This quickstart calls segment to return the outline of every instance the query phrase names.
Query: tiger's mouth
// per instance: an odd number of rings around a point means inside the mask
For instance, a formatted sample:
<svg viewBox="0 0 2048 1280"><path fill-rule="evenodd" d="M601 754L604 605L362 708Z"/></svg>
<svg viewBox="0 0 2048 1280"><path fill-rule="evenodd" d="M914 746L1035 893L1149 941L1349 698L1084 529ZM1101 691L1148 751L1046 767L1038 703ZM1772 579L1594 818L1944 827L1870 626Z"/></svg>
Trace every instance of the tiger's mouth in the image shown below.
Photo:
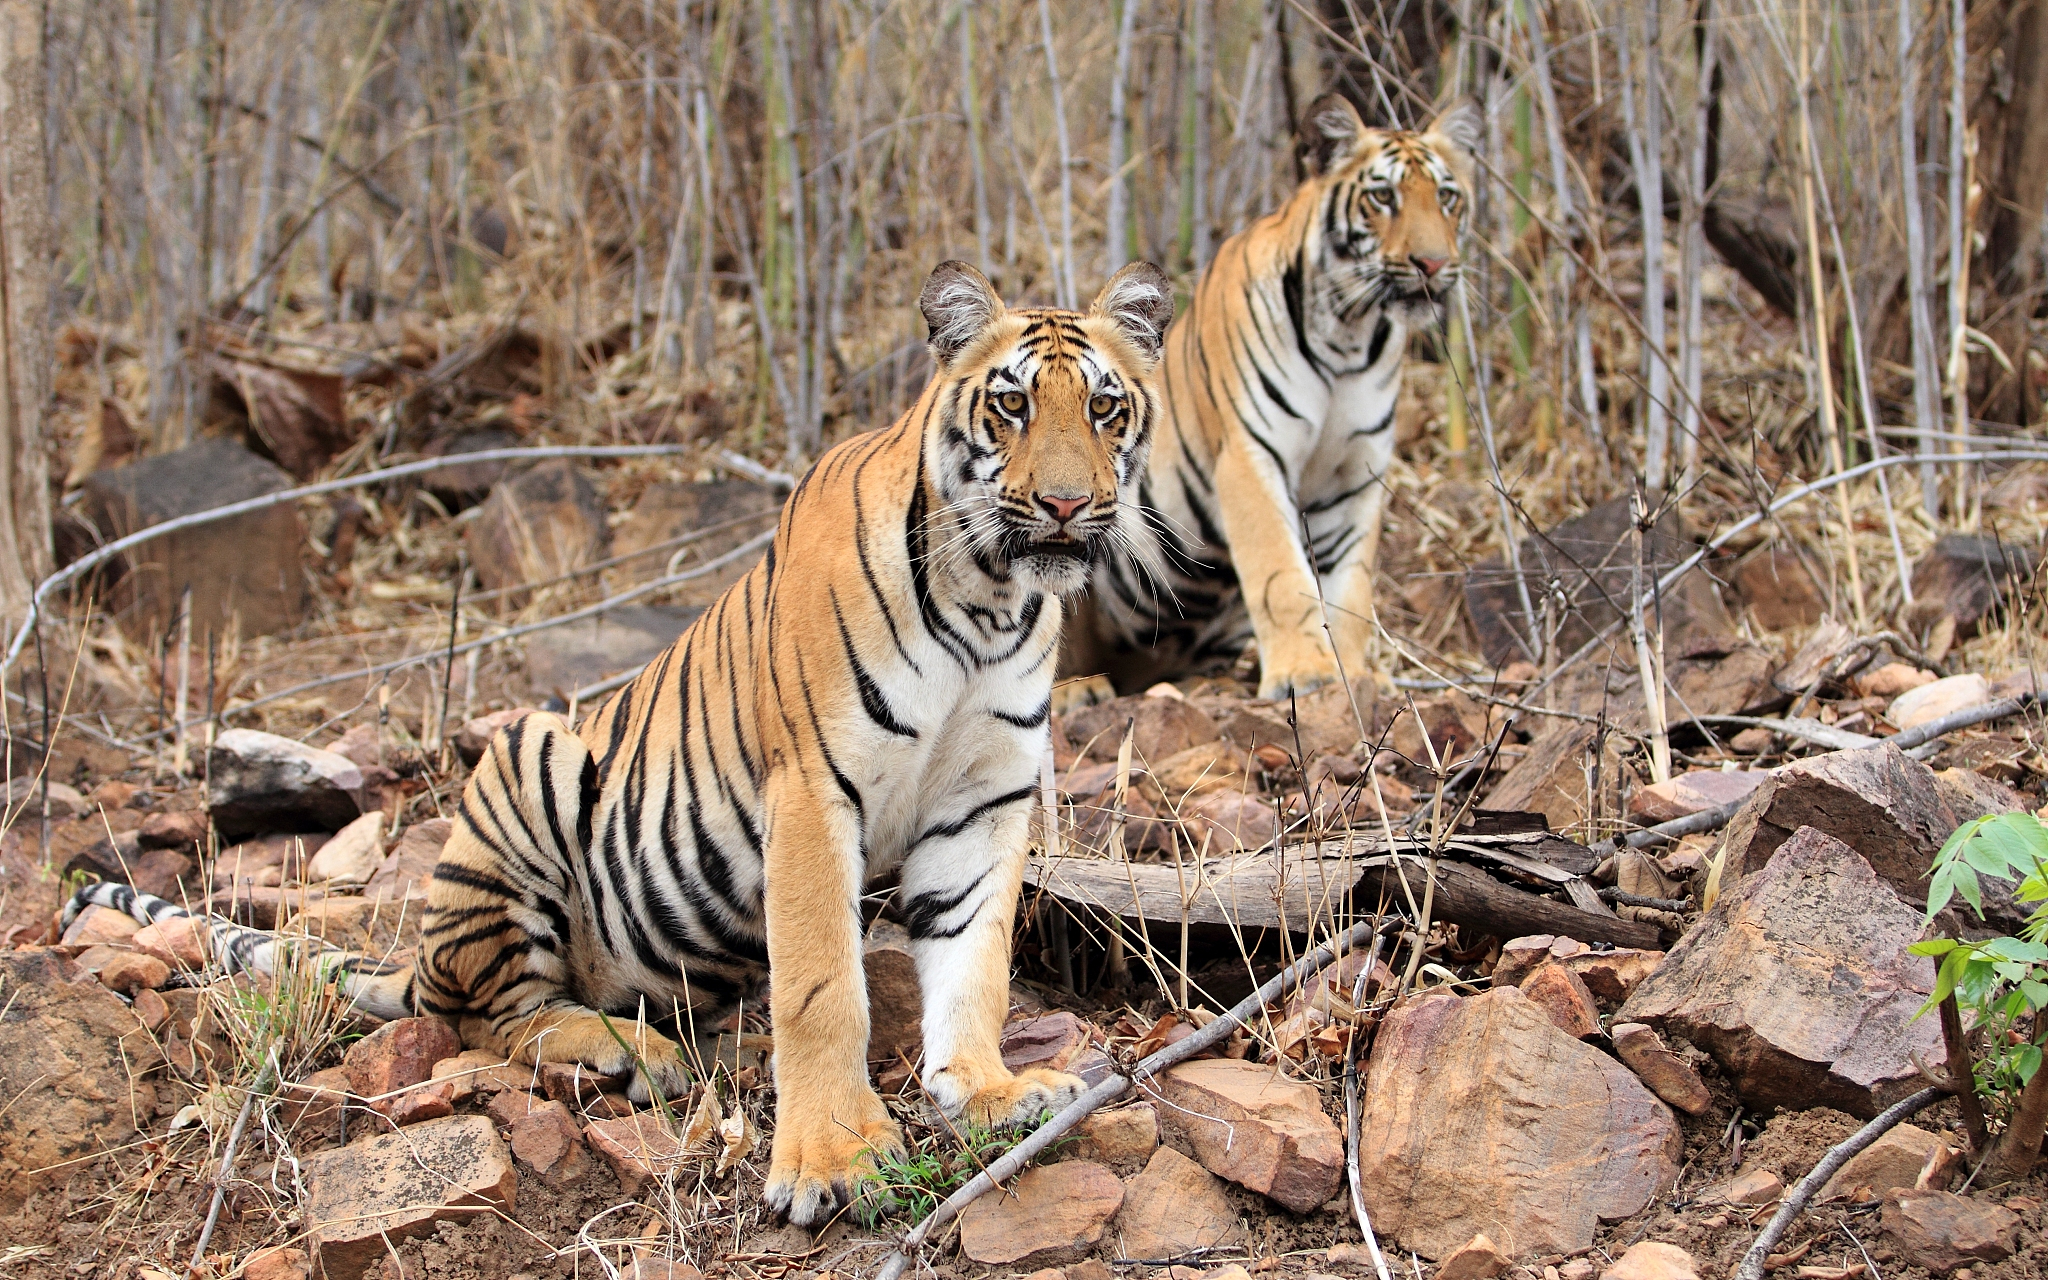
<svg viewBox="0 0 2048 1280"><path fill-rule="evenodd" d="M1022 548L1021 557L1050 557L1076 560L1085 563L1092 562L1094 552L1092 541L1050 540L1027 541Z"/></svg>

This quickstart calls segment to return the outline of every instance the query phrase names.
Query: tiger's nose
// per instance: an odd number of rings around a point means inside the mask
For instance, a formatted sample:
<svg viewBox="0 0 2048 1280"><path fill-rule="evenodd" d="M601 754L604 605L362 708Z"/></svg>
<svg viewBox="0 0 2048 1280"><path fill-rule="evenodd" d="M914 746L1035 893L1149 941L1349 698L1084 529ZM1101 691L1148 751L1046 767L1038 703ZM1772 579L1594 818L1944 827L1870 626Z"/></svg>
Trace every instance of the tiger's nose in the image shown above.
<svg viewBox="0 0 2048 1280"><path fill-rule="evenodd" d="M1050 494L1034 494L1034 500L1051 514L1055 520L1061 524L1069 522L1091 503L1091 496L1087 495L1072 497Z"/></svg>
<svg viewBox="0 0 2048 1280"><path fill-rule="evenodd" d="M1410 259L1422 273L1425 278L1433 278L1446 266L1449 261L1448 257L1435 257L1415 255Z"/></svg>

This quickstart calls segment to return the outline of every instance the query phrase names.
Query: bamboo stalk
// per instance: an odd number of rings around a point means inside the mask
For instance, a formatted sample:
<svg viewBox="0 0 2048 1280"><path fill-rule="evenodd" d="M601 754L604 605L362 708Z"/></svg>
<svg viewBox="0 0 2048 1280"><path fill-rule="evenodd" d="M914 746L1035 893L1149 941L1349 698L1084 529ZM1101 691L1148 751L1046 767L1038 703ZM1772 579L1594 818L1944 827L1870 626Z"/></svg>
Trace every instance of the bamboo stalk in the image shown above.
<svg viewBox="0 0 2048 1280"><path fill-rule="evenodd" d="M1657 73L1660 39L1659 0L1642 0L1642 110L1636 111L1630 24L1624 19L1620 42L1622 99L1641 222L1644 348L1642 366L1644 390L1644 478L1653 491L1662 492L1668 477L1670 374L1666 344L1663 263L1662 100Z"/></svg>
<svg viewBox="0 0 2048 1280"><path fill-rule="evenodd" d="M1041 30L1051 92L1051 103L1058 143L1060 220L1061 237L1057 279L1059 306L1071 310L1078 305L1073 273L1073 194L1072 185L1073 157L1056 49L1049 0L1038 0Z"/></svg>
<svg viewBox="0 0 2048 1280"><path fill-rule="evenodd" d="M1109 134L1109 184L1107 198L1105 238L1105 280L1129 262L1129 194L1127 153L1129 146L1128 85L1136 18L1142 0L1121 0L1110 94Z"/></svg>
<svg viewBox="0 0 2048 1280"><path fill-rule="evenodd" d="M990 254L991 229L979 86L976 77L974 34L975 0L962 0L958 21L961 105L966 123L974 202L973 210L977 249L977 265L984 274L993 278L993 264Z"/></svg>
<svg viewBox="0 0 2048 1280"><path fill-rule="evenodd" d="M1937 365L1930 298L1931 276L1924 226L1916 134L1918 123L1918 64L1914 54L1916 39L1914 19L1915 0L1897 0L1897 71L1900 97L1899 120L1902 194L1905 218L1915 424L1919 434L1918 449L1924 455L1932 455L1942 413L1940 403L1941 381ZM1936 466L1930 459L1921 464L1919 476L1923 507L1931 518L1937 518L1941 508Z"/></svg>

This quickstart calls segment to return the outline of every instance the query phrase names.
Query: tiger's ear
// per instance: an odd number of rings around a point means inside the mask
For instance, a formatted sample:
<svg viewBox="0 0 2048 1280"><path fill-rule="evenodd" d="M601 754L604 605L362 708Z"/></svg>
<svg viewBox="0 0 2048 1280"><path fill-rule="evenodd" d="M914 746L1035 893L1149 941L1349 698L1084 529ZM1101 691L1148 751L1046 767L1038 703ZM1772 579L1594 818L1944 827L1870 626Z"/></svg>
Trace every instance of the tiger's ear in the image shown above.
<svg viewBox="0 0 2048 1280"><path fill-rule="evenodd" d="M1326 173L1343 157L1349 155L1365 131L1365 126L1355 107L1338 93L1325 93L1312 102L1304 116L1300 132L1304 155L1311 173L1318 176Z"/></svg>
<svg viewBox="0 0 2048 1280"><path fill-rule="evenodd" d="M1480 145L1483 121L1479 107L1471 97L1460 97L1429 123L1423 133L1447 140L1470 156L1475 155Z"/></svg>
<svg viewBox="0 0 2048 1280"><path fill-rule="evenodd" d="M1152 263L1140 261L1126 265L1107 282L1091 304L1089 313L1109 321L1150 360L1156 360L1162 347L1165 332L1173 317L1174 300L1171 282L1163 271Z"/></svg>
<svg viewBox="0 0 2048 1280"><path fill-rule="evenodd" d="M919 306L929 328L928 343L940 366L948 366L1005 311L1004 305L983 273L965 262L950 260L940 263L927 279L919 297Z"/></svg>

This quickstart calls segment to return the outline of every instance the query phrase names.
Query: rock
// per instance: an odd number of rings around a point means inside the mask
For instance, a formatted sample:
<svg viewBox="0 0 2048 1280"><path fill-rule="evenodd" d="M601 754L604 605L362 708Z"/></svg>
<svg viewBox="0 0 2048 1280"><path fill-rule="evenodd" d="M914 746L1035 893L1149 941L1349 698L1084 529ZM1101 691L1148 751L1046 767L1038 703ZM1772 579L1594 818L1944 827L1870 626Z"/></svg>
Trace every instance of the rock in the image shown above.
<svg viewBox="0 0 2048 1280"><path fill-rule="evenodd" d="M602 1108L601 1100L606 1093L623 1090L623 1080L594 1074L591 1069L579 1063L545 1062L538 1065L537 1073L541 1088L549 1098L575 1109ZM723 1056L726 1061L733 1061L729 1047Z"/></svg>
<svg viewBox="0 0 2048 1280"><path fill-rule="evenodd" d="M395 1126L403 1127L448 1116L454 1113L453 1086L429 1084L409 1089L390 1098L370 1102L370 1106L390 1119Z"/></svg>
<svg viewBox="0 0 2048 1280"><path fill-rule="evenodd" d="M432 1069L431 1079L450 1083L455 1101L465 1101L479 1094L495 1095L507 1091L525 1091L533 1081L532 1068L511 1063L498 1054L483 1050L467 1050L437 1062Z"/></svg>
<svg viewBox="0 0 2048 1280"><path fill-rule="evenodd" d="M1795 550L1774 545L1749 556L1736 566L1731 575L1731 584L1762 630L1781 631L1802 628L1817 622L1825 611L1826 597Z"/></svg>
<svg viewBox="0 0 2048 1280"><path fill-rule="evenodd" d="M311 1261L307 1251L289 1247L274 1247L262 1250L251 1256L241 1272L242 1280L306 1280L311 1274Z"/></svg>
<svg viewBox="0 0 2048 1280"><path fill-rule="evenodd" d="M1881 1217L1882 1231L1905 1262L1940 1274L1975 1263L1996 1263L2012 1256L2017 1250L2019 1217L2005 1208L1940 1191L1895 1191L1886 1195Z"/></svg>
<svg viewBox="0 0 2048 1280"><path fill-rule="evenodd" d="M425 485L452 512L463 510L483 500L506 475L512 464L502 459L455 464L427 472L422 478ZM460 430L435 437L423 450L424 456L439 458L518 447L522 442L516 434L494 427Z"/></svg>
<svg viewBox="0 0 2048 1280"><path fill-rule="evenodd" d="M1775 771L1739 809L1724 833L1723 889L1764 867L1795 830L1808 825L1855 849L1904 902L1924 905L1927 875L1934 854L1957 824L1932 770L1887 742L1872 747L1827 753L1795 761Z"/></svg>
<svg viewBox="0 0 2048 1280"><path fill-rule="evenodd" d="M1316 1089L1278 1074L1272 1067L1228 1059L1186 1061L1169 1068L1159 1081L1161 1096L1171 1105L1163 1117L1169 1127L1183 1134L1201 1163L1213 1173L1264 1194L1297 1213L1307 1213L1331 1198L1344 1177L1344 1143L1333 1122L1324 1113Z"/></svg>
<svg viewBox="0 0 2048 1280"><path fill-rule="evenodd" d="M1588 822L1596 811L1611 814L1620 808L1620 779L1624 767L1618 747L1611 737L1604 746L1596 766L1600 789L1597 805L1589 793L1596 726L1565 720L1536 733L1522 758L1512 766L1486 796L1487 809L1542 813L1553 831L1568 832Z"/></svg>
<svg viewBox="0 0 2048 1280"><path fill-rule="evenodd" d="M170 1019L171 1013L169 1006L157 991L145 988L134 993L132 1006L137 1016L146 1028L153 1032L161 1030Z"/></svg>
<svg viewBox="0 0 2048 1280"><path fill-rule="evenodd" d="M1085 751L1091 760L1115 761L1127 723L1135 721L1134 760L1160 762L1190 748L1218 740L1222 735L1215 722L1194 703L1182 699L1145 697L1137 694L1079 709L1057 719L1055 745L1063 758Z"/></svg>
<svg viewBox="0 0 2048 1280"><path fill-rule="evenodd" d="M425 906L422 896L396 900L380 897L338 896L313 902L289 917L282 927L282 931L318 938L335 946L398 962L418 945Z"/></svg>
<svg viewBox="0 0 2048 1280"><path fill-rule="evenodd" d="M868 933L863 962L870 1017L868 1061L891 1062L900 1054L913 1060L922 1041L921 1023L923 1008L921 988L907 930L891 921L878 919Z"/></svg>
<svg viewBox="0 0 2048 1280"><path fill-rule="evenodd" d="M380 1266L392 1244L431 1232L436 1221L462 1220L480 1211L511 1210L516 1197L517 1175L505 1145L487 1117L461 1116L429 1121L392 1133L302 1157L309 1188L304 1217L327 1280L356 1280Z"/></svg>
<svg viewBox="0 0 2048 1280"><path fill-rule="evenodd" d="M308 883L365 884L384 862L383 833L386 816L380 811L371 811L350 822L320 848L306 865L305 878Z"/></svg>
<svg viewBox="0 0 2048 1280"><path fill-rule="evenodd" d="M184 849L204 844L209 826L207 814L202 810L156 811L146 816L138 830L138 844L143 849Z"/></svg>
<svg viewBox="0 0 2048 1280"><path fill-rule="evenodd" d="M646 1186L680 1167L688 1159L680 1142L668 1130L658 1113L640 1112L634 1114L588 1124L584 1130L585 1139L613 1170L628 1196L638 1197ZM501 1093L499 1101L513 1096Z"/></svg>
<svg viewBox="0 0 2048 1280"><path fill-rule="evenodd" d="M1711 1105L1711 1095L1696 1070L1668 1048L1655 1030L1640 1023L1620 1023L1611 1027L1609 1035L1619 1057L1660 1098L1675 1108L1690 1115L1703 1115Z"/></svg>
<svg viewBox="0 0 2048 1280"><path fill-rule="evenodd" d="M197 972L204 969L210 957L211 935L208 920L193 916L172 916L138 930L129 940L129 945L141 953L154 957L175 971Z"/></svg>
<svg viewBox="0 0 2048 1280"><path fill-rule="evenodd" d="M1147 1160L1160 1146L1160 1130L1157 1110L1151 1103L1142 1102L1112 1110L1095 1112L1075 1128L1076 1140L1066 1149L1073 1157L1108 1164L1121 1164Z"/></svg>
<svg viewBox="0 0 2048 1280"><path fill-rule="evenodd" d="M1914 1018L1931 987L1932 967L1905 950L1922 936L1921 914L1897 899L1855 850L1814 828L1801 828L1759 871L1727 890L1621 1009L1619 1017L1680 1035L1715 1056L1751 1108L1829 1106L1868 1118L1918 1085L1914 1056L1931 1063L1942 1059L1937 1020Z"/></svg>
<svg viewBox="0 0 2048 1280"><path fill-rule="evenodd" d="M131 995L138 990L160 988L169 980L171 969L165 962L150 955L102 944L89 948L77 957L78 966L95 975L109 989Z"/></svg>
<svg viewBox="0 0 2048 1280"><path fill-rule="evenodd" d="M1092 1084L1100 1082L1113 1067L1105 1055L1091 1046L1091 1028L1072 1013L1061 1012L1016 1020L1004 1028L1001 1043L1004 1064L1013 1072L1036 1067L1071 1073Z"/></svg>
<svg viewBox="0 0 2048 1280"><path fill-rule="evenodd" d="M1583 981L1602 1009L1616 1007L1664 961L1665 952L1623 948L1596 951L1573 938L1535 935L1505 942L1492 974L1494 986L1519 986L1522 980L1547 960L1560 963Z"/></svg>
<svg viewBox="0 0 2048 1280"><path fill-rule="evenodd" d="M1646 826L1666 822L1743 800L1763 782L1768 774L1758 771L1695 770L1637 790L1630 797L1628 810L1631 820Z"/></svg>
<svg viewBox="0 0 2048 1280"><path fill-rule="evenodd" d="M519 707L497 711L467 721L453 737L458 754L465 764L474 768L497 733L531 713L533 708Z"/></svg>
<svg viewBox="0 0 2048 1280"><path fill-rule="evenodd" d="M354 1093L373 1100L371 1105L381 1111L386 1108L375 1100L381 1096L431 1080L434 1064L462 1051L461 1041L449 1023L432 1017L412 1017L390 1021L348 1048L342 1064Z"/></svg>
<svg viewBox="0 0 2048 1280"><path fill-rule="evenodd" d="M214 860L214 884L217 889L231 891L252 887L271 888L303 881L307 864L328 839L323 833L262 835L230 846Z"/></svg>
<svg viewBox="0 0 2048 1280"><path fill-rule="evenodd" d="M216 912L250 928L266 931L275 930L284 921L323 902L326 896L321 889L244 886L233 889L225 899L217 898L214 905Z"/></svg>
<svg viewBox="0 0 2048 1280"><path fill-rule="evenodd" d="M1562 964L1552 961L1539 966L1520 982L1519 989L1523 995L1541 1008L1560 1029L1580 1040L1592 1039L1600 1034L1599 1014L1593 996L1583 981Z"/></svg>
<svg viewBox="0 0 2048 1280"><path fill-rule="evenodd" d="M1207 847L1212 853L1258 850L1270 846L1279 833L1278 819L1271 804L1255 793L1214 792L1188 797L1178 808L1187 839L1197 848Z"/></svg>
<svg viewBox="0 0 2048 1280"><path fill-rule="evenodd" d="M1741 730L1728 739L1729 748L1746 755L1758 755L1770 750L1773 744L1773 735L1771 730L1759 727L1752 727Z"/></svg>
<svg viewBox="0 0 2048 1280"><path fill-rule="evenodd" d="M1784 1184L1777 1174L1767 1169L1754 1169L1739 1174L1730 1181L1707 1191L1706 1198L1728 1204L1748 1206L1763 1206L1777 1203L1784 1193Z"/></svg>
<svg viewBox="0 0 2048 1280"><path fill-rule="evenodd" d="M388 901L424 900L442 849L452 831L451 819L434 818L417 823L407 828L377 871L372 875L364 890L364 897Z"/></svg>
<svg viewBox="0 0 2048 1280"><path fill-rule="evenodd" d="M612 557L638 557L609 572L618 579L610 588L618 591L654 575L676 550L671 544L682 536L696 534L678 568L688 568L736 549L747 540L774 527L774 518L783 504L782 492L746 479L702 482L656 483L643 490L612 535ZM752 566L743 558L707 580L685 584L684 604L709 604L729 584Z"/></svg>
<svg viewBox="0 0 2048 1280"><path fill-rule="evenodd" d="M1442 1259L1432 1280L1491 1280L1506 1270L1513 1262L1484 1233L1480 1233Z"/></svg>
<svg viewBox="0 0 2048 1280"><path fill-rule="evenodd" d="M84 909L64 931L61 939L64 945L86 947L115 943L128 943L142 927L126 913L92 904Z"/></svg>
<svg viewBox="0 0 2048 1280"><path fill-rule="evenodd" d="M1931 1189L1945 1190L1952 1170L1950 1158L1961 1154L1936 1135L1911 1124L1902 1124L1888 1131L1869 1147L1852 1158L1821 1188L1818 1198L1824 1201L1867 1190L1875 1200L1894 1190L1916 1188L1924 1171L1929 1171Z"/></svg>
<svg viewBox="0 0 2048 1280"><path fill-rule="evenodd" d="M93 811L94 806L75 788L53 780L45 782L34 776L20 776L12 779L5 785L4 804L9 811L18 811L22 817L40 818L46 789L50 815L53 819L83 816Z"/></svg>
<svg viewBox="0 0 2048 1280"><path fill-rule="evenodd" d="M302 551L308 539L296 505L288 503L172 533L132 549L125 557L128 568L103 606L135 639L156 645L176 616L189 589L195 643L209 633L222 638L237 630L245 639L295 627L307 615L308 593ZM110 540L168 520L289 488L289 474L227 439L204 439L189 446L88 476L79 512Z"/></svg>
<svg viewBox="0 0 2048 1280"><path fill-rule="evenodd" d="M607 535L606 509L591 479L566 460L554 460L496 485L464 536L480 584L489 591L551 581L603 558Z"/></svg>
<svg viewBox="0 0 2048 1280"><path fill-rule="evenodd" d="M361 813L357 797L364 781L359 767L342 756L258 730L235 728L218 736L208 756L208 805L213 825L229 838L275 830L336 830L355 820Z"/></svg>
<svg viewBox="0 0 2048 1280"><path fill-rule="evenodd" d="M1144 1169L1129 1182L1116 1226L1124 1256L1144 1259L1178 1257L1200 1249L1233 1244L1242 1238L1242 1226L1226 1195L1221 1181L1198 1163L1170 1147L1161 1146L1152 1154Z"/></svg>
<svg viewBox="0 0 2048 1280"><path fill-rule="evenodd" d="M1641 1241L1630 1246L1614 1264L1601 1273L1601 1280L1698 1280L1696 1262L1690 1253L1677 1246L1661 1242Z"/></svg>
<svg viewBox="0 0 2048 1280"><path fill-rule="evenodd" d="M542 1107L561 1105L520 1088L508 1088L494 1095L487 1105L487 1112L494 1122L508 1129Z"/></svg>
<svg viewBox="0 0 2048 1280"><path fill-rule="evenodd" d="M559 1102L548 1101L510 1125L509 1142L515 1158L541 1176L548 1185L557 1187L569 1185L580 1179L589 1166L589 1158L578 1125L566 1106Z"/></svg>
<svg viewBox="0 0 2048 1280"><path fill-rule="evenodd" d="M329 745L327 749L351 761L364 770L382 767L384 759L383 746L378 726L373 724L353 726Z"/></svg>
<svg viewBox="0 0 2048 1280"><path fill-rule="evenodd" d="M155 1090L144 1081L164 1061L146 1029L122 1000L52 949L27 948L0 953L0 1085L7 1111L0 1129L0 1213L12 1213L33 1193L64 1184L88 1162L131 1139L138 1124L150 1124Z"/></svg>
<svg viewBox="0 0 2048 1280"><path fill-rule="evenodd" d="M1886 711L1886 719L1899 729L1904 730L1937 720L1948 715L1993 701L1989 681L1980 674L1971 673L1941 679L1910 689L1893 700Z"/></svg>
<svg viewBox="0 0 2048 1280"><path fill-rule="evenodd" d="M536 702L552 698L563 701L555 710L566 710L566 699L573 690L646 665L672 644L695 619L702 609L625 605L606 610L602 615L535 634L524 640L528 687Z"/></svg>
<svg viewBox="0 0 2048 1280"><path fill-rule="evenodd" d="M1912 574L1915 602L1909 614L1917 626L1951 615L1956 619L1958 638L1975 634L1984 618L2010 599L2017 585L2031 579L2033 563L2025 547L1995 539L1952 533L1941 537L1926 555L1914 564Z"/></svg>
<svg viewBox="0 0 2048 1280"><path fill-rule="evenodd" d="M1891 662L1851 678L1851 688L1859 697L1877 697L1894 699L1911 690L1933 682L1938 678L1934 674L1904 662Z"/></svg>
<svg viewBox="0 0 2048 1280"><path fill-rule="evenodd" d="M1029 1168L1013 1184L1008 1195L983 1196L960 1214L960 1239L963 1255L979 1263L1029 1268L1075 1262L1092 1250L1125 1201L1125 1188L1107 1168L1087 1162L1074 1161Z"/></svg>
<svg viewBox="0 0 2048 1280"><path fill-rule="evenodd" d="M1597 1225L1639 1213L1676 1175L1684 1143L1673 1116L1626 1067L1563 1032L1517 990L1508 987L1469 998L1431 994L1390 1012L1378 1032L1366 1085L1359 1157L1362 1195L1377 1230L1424 1256L1442 1258L1482 1229L1510 1256L1577 1252L1591 1247Z"/></svg>
<svg viewBox="0 0 2048 1280"><path fill-rule="evenodd" d="M304 1127L312 1132L332 1132L335 1128L349 1090L347 1073L340 1067L315 1071L300 1081L279 1085L280 1112L285 1124Z"/></svg>

